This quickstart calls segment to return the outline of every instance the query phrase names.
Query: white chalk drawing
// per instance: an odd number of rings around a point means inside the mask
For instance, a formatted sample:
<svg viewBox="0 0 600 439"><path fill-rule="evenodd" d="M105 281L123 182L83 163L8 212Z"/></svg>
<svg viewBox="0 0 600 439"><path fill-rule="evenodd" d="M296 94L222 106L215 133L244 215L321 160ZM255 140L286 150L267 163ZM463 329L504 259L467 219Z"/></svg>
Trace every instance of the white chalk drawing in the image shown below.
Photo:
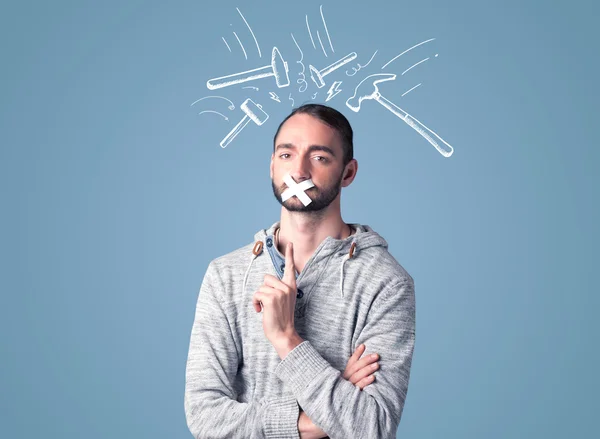
<svg viewBox="0 0 600 439"><path fill-rule="evenodd" d="M219 98L227 101L231 104L228 106L229 110L234 110L235 108L235 106L232 101L224 97L220 96L207 96L202 98L201 98L193 102L190 106L192 106L198 102L205 99L212 98Z"/></svg>
<svg viewBox="0 0 600 439"><path fill-rule="evenodd" d="M227 47L230 53L231 52L232 52L230 47L228 43L227 42L223 36L222 39Z"/></svg>
<svg viewBox="0 0 600 439"><path fill-rule="evenodd" d="M328 91L328 95L326 99L326 103L330 100L342 91L342 90L338 88L341 85L342 81L335 81L332 85Z"/></svg>
<svg viewBox="0 0 600 439"><path fill-rule="evenodd" d="M329 42L332 52L336 52L335 51L332 44L328 30L323 13L323 7L324 6L320 5L320 11L322 19L324 26Z"/></svg>
<svg viewBox="0 0 600 439"><path fill-rule="evenodd" d="M248 59L247 54L243 45L238 36L236 32L233 32L233 33L237 40L240 46L241 47L244 54L246 60Z"/></svg>
<svg viewBox="0 0 600 439"><path fill-rule="evenodd" d="M311 179L305 180L300 183L296 183L288 172L283 178L284 182L288 187L281 195L283 203L292 197L295 196L306 206L310 204L313 200L304 192L308 189L315 186Z"/></svg>
<svg viewBox="0 0 600 439"><path fill-rule="evenodd" d="M302 84L298 90L301 93L305 91L308 86L308 84L306 80L305 79L305 67L303 63L303 59L304 55L297 42L292 33L291 36L296 46L300 52L301 56L300 60L295 62L298 63L302 66L302 70L298 75L301 77L296 80L297 84Z"/></svg>
<svg viewBox="0 0 600 439"><path fill-rule="evenodd" d="M286 87L289 85L288 64L283 59L277 47L273 47L271 61L270 65L226 76L210 79L207 82L207 88L212 90L241 83L252 80L274 76L278 88Z"/></svg>
<svg viewBox="0 0 600 439"><path fill-rule="evenodd" d="M453 152L453 148L434 132L411 115L382 96L377 85L379 83L396 79L396 74L373 74L368 76L357 85L353 96L346 101L346 105L353 111L358 112L361 108L361 104L363 100L374 100L378 102L414 129L430 143L445 157L451 156ZM438 144L439 140L443 145Z"/></svg>
<svg viewBox="0 0 600 439"><path fill-rule="evenodd" d="M256 38L250 26L243 15L239 9L239 8L236 7L237 10L240 15L248 28L254 40L257 47L258 53L259 53L259 57L262 57L260 47Z"/></svg>
<svg viewBox="0 0 600 439"><path fill-rule="evenodd" d="M306 15L306 23L308 31L313 47L314 48L316 49L316 46L314 42L308 21L308 15Z"/></svg>
<svg viewBox="0 0 600 439"><path fill-rule="evenodd" d="M323 45L318 29L317 31L317 36L323 52L326 58L328 56Z"/></svg>
<svg viewBox="0 0 600 439"><path fill-rule="evenodd" d="M429 58L429 57L426 58L418 62L407 69L404 72L403 71L401 75L403 75L410 70L420 64L430 59Z"/></svg>
<svg viewBox="0 0 600 439"><path fill-rule="evenodd" d="M318 88L322 88L325 84L323 78L330 73L351 61L355 59L358 55L354 52L351 52L350 54L319 71L310 63L309 67L311 78Z"/></svg>
<svg viewBox="0 0 600 439"><path fill-rule="evenodd" d="M248 97L240 106L240 108L245 114L244 116L219 144L223 149L238 135L247 124L251 121L260 126L264 124L269 117L267 113L263 110L261 105L257 104Z"/></svg>
<svg viewBox="0 0 600 439"><path fill-rule="evenodd" d="M423 41L424 42L419 43L404 51L398 55L393 58L382 66L382 70L391 63L406 53L415 48L421 45L429 42L435 40L435 38L431 38L431 39Z"/></svg>
<svg viewBox="0 0 600 439"><path fill-rule="evenodd" d="M421 83L418 84L402 94L401 96L405 96L407 94L421 85Z"/></svg>
<svg viewBox="0 0 600 439"><path fill-rule="evenodd" d="M350 74L346 71L346 75L349 76L354 76L359 70L368 66L371 62L375 56L377 54L378 50L376 50L370 59L368 63L364 65L364 66L359 63L357 63L357 68L353 67L352 68L352 69L354 73Z"/></svg>
<svg viewBox="0 0 600 439"><path fill-rule="evenodd" d="M199 115L205 113L213 113L218 114L224 118L227 122L229 120L226 116L219 112L212 110L205 110L198 113Z"/></svg>
<svg viewBox="0 0 600 439"><path fill-rule="evenodd" d="M445 157L450 157L455 150L438 135L414 117L381 95L377 83L396 80L397 75L393 73L380 73L366 76L355 88L354 95L346 100L346 104L353 112L359 112L363 100L375 100L416 131L440 152ZM210 79L205 83L210 91L268 77L273 77L278 88L288 87L290 83L288 62L284 60L278 48L274 46L271 53L271 63L262 67ZM326 84L325 77L343 66L348 67L357 57L356 51L351 53L322 69L318 70L311 64L307 64L311 79L318 89L328 90L324 102L330 101L343 91L341 88L342 80L333 80L328 89L324 88ZM245 115L219 144L225 149L250 121L261 127L270 116L258 105L247 96L240 108ZM328 57L327 42L332 54L335 51L321 4L319 9L324 29L315 29L317 39L313 37L308 15L305 15L305 22L312 46L320 57L316 39L324 56ZM290 33L292 39L300 54L300 59L295 61L300 65L298 76L295 82L300 93L304 93L309 87L304 60L304 53L294 34ZM392 58L381 66L381 71L410 51L437 38L430 38L412 46ZM255 43L258 55L262 59L262 51L256 35L239 7L235 8L245 24ZM378 52L376 49L366 64L357 63L346 72L346 76L351 77L372 63ZM291 179L288 188L288 197L296 196L300 199L307 195L298 189L298 185ZM404 75L439 54L435 53L406 68L400 75ZM222 96L206 96L195 101L191 106L204 99L215 98L226 100L230 111L235 109L233 102ZM211 113L218 114L228 122L229 117L215 109L201 111L197 114ZM247 61L248 54L238 34L233 32ZM268 91L269 98L281 104L281 98L276 92ZM423 84L419 82L400 95L405 96ZM232 48L223 35L222 40L231 54ZM240 88L259 91L259 87L247 85ZM288 98L294 108L295 100L291 91ZM314 101L318 94L318 90L310 97ZM321 36L323 30L327 38ZM296 188L297 195L291 188Z"/></svg>

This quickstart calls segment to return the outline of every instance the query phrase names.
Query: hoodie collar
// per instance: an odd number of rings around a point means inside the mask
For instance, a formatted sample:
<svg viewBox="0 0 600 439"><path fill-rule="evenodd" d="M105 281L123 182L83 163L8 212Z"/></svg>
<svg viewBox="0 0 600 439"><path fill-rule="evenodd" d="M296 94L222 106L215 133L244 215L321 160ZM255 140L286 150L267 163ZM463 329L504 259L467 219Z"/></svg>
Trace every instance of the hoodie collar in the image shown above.
<svg viewBox="0 0 600 439"><path fill-rule="evenodd" d="M360 224L350 223L350 225L356 232L344 239L338 239L328 236L321 242L307 262L304 270L296 277L299 282L307 276L311 276L311 280L317 281L318 277L311 268L321 266L323 260L333 257L339 258L340 276L340 294L343 299L344 264L350 259L359 259L361 251L370 247L379 246L387 249L388 245L384 238L382 237L369 226ZM281 279L284 271L285 257L278 250L274 244L274 234L276 230L280 225L279 220L266 229L262 229L255 233L254 237L256 244L260 243L261 253L264 245L275 268L275 270ZM308 267L309 274L305 276ZM255 254L252 259L256 258L257 254Z"/></svg>

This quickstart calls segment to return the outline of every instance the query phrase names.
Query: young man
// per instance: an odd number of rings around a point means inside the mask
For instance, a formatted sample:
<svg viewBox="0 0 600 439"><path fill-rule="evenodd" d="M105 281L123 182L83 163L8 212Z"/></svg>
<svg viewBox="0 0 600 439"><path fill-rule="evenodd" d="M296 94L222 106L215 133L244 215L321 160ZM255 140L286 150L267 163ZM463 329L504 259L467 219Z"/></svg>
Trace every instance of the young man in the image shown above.
<svg viewBox="0 0 600 439"><path fill-rule="evenodd" d="M331 107L310 103L294 110L280 125L275 135L270 170L274 195L282 206L280 221L256 233L252 243L211 261L199 292L186 369L185 410L188 427L195 438L364 438L368 439L395 438L407 394L415 337L415 300L413 279L387 250L387 242L368 225L346 224L341 217L340 200L341 188L351 185L359 167L353 156L353 132L347 119ZM348 378L359 366L356 348L364 344L367 353L379 353L379 368L376 381L361 381L363 388ZM360 361L363 372L368 368L365 355Z"/></svg>

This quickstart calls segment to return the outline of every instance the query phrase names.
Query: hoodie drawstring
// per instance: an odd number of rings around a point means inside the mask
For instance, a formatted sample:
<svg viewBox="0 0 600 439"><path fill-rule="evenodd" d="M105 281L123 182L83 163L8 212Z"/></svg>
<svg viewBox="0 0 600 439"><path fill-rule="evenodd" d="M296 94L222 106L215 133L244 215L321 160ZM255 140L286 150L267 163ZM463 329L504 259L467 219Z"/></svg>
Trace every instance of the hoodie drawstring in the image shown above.
<svg viewBox="0 0 600 439"><path fill-rule="evenodd" d="M245 289L247 281L248 276L253 262L262 252L263 248L263 244L262 241L257 241L254 246L252 251L253 255L251 258L250 262L244 276L243 285L243 289L242 293L244 297L245 295Z"/></svg>
<svg viewBox="0 0 600 439"><path fill-rule="evenodd" d="M346 261L353 257L356 245L356 242L353 242L350 249L349 253L344 256L341 264L340 283L340 288L341 298L343 298L343 291L344 269L344 265Z"/></svg>

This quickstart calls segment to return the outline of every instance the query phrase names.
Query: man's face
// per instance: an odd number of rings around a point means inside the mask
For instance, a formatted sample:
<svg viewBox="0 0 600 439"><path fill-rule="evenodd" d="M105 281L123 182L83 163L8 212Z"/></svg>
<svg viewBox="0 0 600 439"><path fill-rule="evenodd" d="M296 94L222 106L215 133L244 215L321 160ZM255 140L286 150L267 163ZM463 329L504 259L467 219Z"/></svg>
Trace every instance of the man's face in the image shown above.
<svg viewBox="0 0 600 439"><path fill-rule="evenodd" d="M344 169L343 160L343 150L340 138L336 131L309 114L296 114L286 121L280 130L275 143L275 149L271 162L271 172L272 186L275 197L288 211L305 212L311 212L323 210L333 202L338 196L340 191ZM304 191L313 201L306 206L295 195L284 202L281 195L288 187L282 179L288 171L296 183L311 179L315 186Z"/></svg>

